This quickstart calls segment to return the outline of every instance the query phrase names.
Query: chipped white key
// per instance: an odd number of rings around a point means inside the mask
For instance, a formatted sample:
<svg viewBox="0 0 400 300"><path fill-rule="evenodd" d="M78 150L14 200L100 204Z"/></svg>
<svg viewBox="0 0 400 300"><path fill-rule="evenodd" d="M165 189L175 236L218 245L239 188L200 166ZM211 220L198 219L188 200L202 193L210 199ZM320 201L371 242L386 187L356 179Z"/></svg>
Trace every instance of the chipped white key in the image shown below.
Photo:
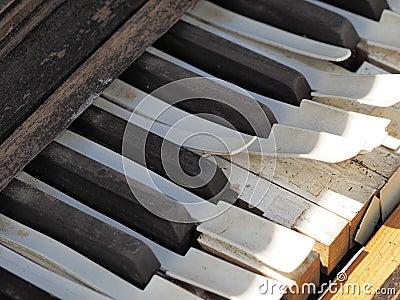
<svg viewBox="0 0 400 300"><path fill-rule="evenodd" d="M400 92L392 87L400 85L400 74L359 75L351 73L347 74L341 74L324 71L318 68L319 61L311 58L299 55L280 49L275 48L259 42L231 32L225 31L193 18L191 18L190 23L218 36L224 38L266 57L286 65L300 72L305 76L313 91L312 96L333 98L342 100L355 101L359 103L384 107L392 106L400 101Z"/></svg>
<svg viewBox="0 0 400 300"><path fill-rule="evenodd" d="M277 124L273 125L270 135L267 139L250 136L241 132L239 138L235 138L236 131L226 128L225 131L232 131L232 138L218 137L213 129L216 124L206 120L202 120L203 126L194 127L188 114L176 108L170 108L179 112L176 116L172 113L167 115L162 115L160 122L154 120L161 115L145 108L158 107L162 108L165 103L155 97L150 97L139 103L146 103L144 110L140 110L141 105L130 108L141 114L133 113L129 118L126 112L121 112L121 108L100 98L96 100L95 105L110 111L133 124L162 137L176 144L208 153L224 155L234 155L244 151L249 154L254 155L298 157L329 162L339 162L355 156L364 148L365 139L357 137L347 138L331 134ZM336 146L339 142L342 146L339 152ZM228 152L230 144L234 147L232 152ZM182 119L178 119L179 116L186 116ZM141 116L146 114L148 118ZM173 125L178 122L178 126Z"/></svg>
<svg viewBox="0 0 400 300"><path fill-rule="evenodd" d="M154 300L159 299L161 292L153 290L162 287L169 294L183 297L186 293L179 288L161 278L156 275L152 278L145 290L142 290L129 283L78 253L58 242L38 232L3 215L0 215L1 224L0 233L0 243L43 266L62 276L89 287L97 292L115 299L133 299L131 298ZM25 173L21 173L17 178L22 181L38 189L57 198L62 194ZM187 299L194 299L190 294ZM157 287L151 288L152 285Z"/></svg>
<svg viewBox="0 0 400 300"><path fill-rule="evenodd" d="M304 158L334 163L349 159L357 155L363 147L365 140L361 139L348 139L338 136L322 132L319 132L274 124L269 138L257 138L257 140L241 151L229 152L229 148L221 147L227 144L213 143L214 138L209 141L205 139L192 139L191 137L200 137L204 135L198 135L198 131L195 127L193 131L176 128L134 114L134 116L130 118L129 122L166 139L176 144L197 150L201 150L206 153L225 155L234 155L244 151L251 155L293 157ZM236 144L240 144L243 139L238 139ZM245 141L247 135L243 134ZM340 144L340 150L336 147ZM231 144L235 144L232 140Z"/></svg>
<svg viewBox="0 0 400 300"><path fill-rule="evenodd" d="M398 0L388 0L389 7L394 11L400 14L400 1Z"/></svg>
<svg viewBox="0 0 400 300"><path fill-rule="evenodd" d="M191 16L211 24L261 42L275 47L280 48L300 54L318 59L330 61L341 61L345 60L351 56L351 51L348 49L328 44L303 37L251 19L218 6L208 1L199 1L196 6L186 13ZM186 21L186 15L180 19Z"/></svg>
<svg viewBox="0 0 400 300"><path fill-rule="evenodd" d="M388 49L400 51L400 40L399 36L400 24L400 15L392 11L385 9L382 13L379 22L370 19L334 6L325 3L320 1L312 0L306 0L309 2L334 12L350 20L360 37L367 41L368 44Z"/></svg>
<svg viewBox="0 0 400 300"><path fill-rule="evenodd" d="M212 220L202 223L196 228L203 234L199 241L201 244L205 237L213 243L208 246L216 250L220 249L219 245L224 245L229 247L234 256L237 252L245 254L253 253L251 259L260 262L265 265L270 265L270 261L279 262L280 270L287 272L292 272L297 268L296 264L289 263L286 258L292 255L296 256L295 260L299 260L309 254L308 250L304 252L302 251L294 253L291 245L294 240L298 240L298 234L282 226L277 225L253 214L235 207L232 207L223 214ZM313 244L310 240L309 245ZM244 228L243 224L247 224ZM307 248L299 247L305 249Z"/></svg>
<svg viewBox="0 0 400 300"><path fill-rule="evenodd" d="M169 276L209 291L229 299L247 300L260 299L281 299L281 293L259 294L259 288L268 281L268 285L285 286L284 283L269 279L233 265L196 249L191 248L183 257L163 247L121 224L99 213L40 181L22 172L21 178L25 182L58 199L128 234L129 234L142 241L149 246L159 260L163 268ZM115 289L114 296L118 299L131 298L137 294L130 291L124 286L113 281L108 282L106 276L104 284L108 286L108 290ZM91 277L102 275L95 272ZM95 270L93 268L87 270L87 273ZM156 274L153 278L150 284L155 280ZM142 297L137 296L141 299L151 299ZM160 291L165 290L166 286ZM147 292L148 288L144 290Z"/></svg>
<svg viewBox="0 0 400 300"><path fill-rule="evenodd" d="M268 106L274 114L279 124L322 132L325 132L349 138L363 138L366 142L361 150L371 151L376 147L382 145L388 146L387 141L388 135L386 128L389 124L391 120L366 115L339 109L310 100L304 99L299 108L255 93L247 91L248 94L258 101ZM147 94L121 81L116 79L104 93L105 96L125 107L131 107L142 100ZM153 48L148 48L149 52L201 76L212 78L211 75L163 52ZM240 88L237 92L242 92ZM223 83L221 80L217 82Z"/></svg>
<svg viewBox="0 0 400 300"><path fill-rule="evenodd" d="M94 299L112 299L99 293L82 285L65 278L37 264L2 245L0 245L0 266L8 271L60 299L85 299L89 300Z"/></svg>
<svg viewBox="0 0 400 300"><path fill-rule="evenodd" d="M313 101L305 99L301 102L300 107L297 107L259 95L252 93L255 99L268 106L273 112L279 123L291 126L329 133L349 138L362 138L366 141L362 149L366 151L371 151L375 148L383 144L388 135L386 129L390 122L388 119L371 116L344 110Z"/></svg>
<svg viewBox="0 0 400 300"><path fill-rule="evenodd" d="M213 256L204 253L198 250L191 248L184 258L185 260L177 259L174 264L174 268L166 272L170 276L184 281L188 278L193 279L192 284L197 285L205 289L229 299L246 299L250 300L263 299L280 299L282 296L281 292L286 287L285 283L266 278L244 269L223 261ZM272 285L282 288L273 292L270 289L266 294L260 293L260 287L265 284ZM218 283L217 288L215 283Z"/></svg>
<svg viewBox="0 0 400 300"><path fill-rule="evenodd" d="M314 240L257 216L252 214L248 214L238 208L221 201L216 205L210 203L189 192L160 176L129 160L133 172L129 172L129 177L149 186L154 187L155 182L158 189L166 195L179 201L187 207L193 218L197 219L204 216L213 216L212 222L218 222L218 218L223 216L228 210L240 216L240 225L243 229L248 231L259 230L252 223L258 224L259 228L265 228L265 232L281 232L283 240L271 238L268 242L276 244L269 246L264 253L255 252L251 250L259 250L259 248L253 249L251 245L247 245L245 237L239 236L232 236L224 237L222 232L221 238L227 240L237 248L246 249L250 251L246 255L260 257L265 267L270 268L284 272L290 272L297 268L306 258L311 251L314 244ZM84 138L70 132L68 132L57 140L64 145L120 172L123 172L124 168L121 156L114 152ZM272 255L269 251L280 248L279 243L286 247L285 232L290 237L289 241L296 247L290 249L294 252L290 256L277 260L275 258L279 253ZM197 210L191 207L191 203L201 203L203 211L199 214ZM224 253L227 257L231 256L230 253ZM124 163L127 164L128 159L124 159ZM202 224L209 222L207 218ZM269 238L266 234L263 238ZM145 173L150 175L143 175Z"/></svg>

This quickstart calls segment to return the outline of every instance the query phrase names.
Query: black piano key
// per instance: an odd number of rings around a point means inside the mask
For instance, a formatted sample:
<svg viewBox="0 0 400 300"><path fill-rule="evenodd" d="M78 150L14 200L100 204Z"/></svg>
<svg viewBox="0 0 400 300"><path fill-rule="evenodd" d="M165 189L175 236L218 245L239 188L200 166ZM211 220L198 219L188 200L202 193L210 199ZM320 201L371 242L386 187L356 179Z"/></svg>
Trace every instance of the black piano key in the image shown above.
<svg viewBox="0 0 400 300"><path fill-rule="evenodd" d="M192 223L181 223L170 221L158 216L146 208L143 201L157 205L156 209L167 213L172 220L182 220L191 221L190 215L182 205L174 200L136 181L130 181L128 185L125 175L105 166L58 143L52 143L41 154L26 167L26 172L42 181L47 183L84 204L104 214L134 230L148 237L163 246L181 254L185 254L193 243L195 227ZM134 190L134 195L131 190Z"/></svg>
<svg viewBox="0 0 400 300"><path fill-rule="evenodd" d="M21 278L17 276L2 268L0 268L0 298L6 300L42 300L54 300L57 298L44 291Z"/></svg>
<svg viewBox="0 0 400 300"><path fill-rule="evenodd" d="M155 47L195 66L215 76L235 84L248 90L279 100L292 104L297 105L305 98L310 98L311 90L306 80L302 74L286 66L265 57L236 44L183 21L180 21L154 44Z"/></svg>
<svg viewBox="0 0 400 300"><path fill-rule="evenodd" d="M137 239L106 224L20 181L14 179L0 195L0 209L1 213L50 237L73 249L131 283L140 288L144 288L161 265L150 249L143 243ZM59 174L52 174L55 178Z"/></svg>
<svg viewBox="0 0 400 300"><path fill-rule="evenodd" d="M220 6L253 19L296 34L327 43L351 49L355 49L356 45L360 42L360 38L350 21L339 15L303 0L256 0L252 1L244 0L232 0L228 1L220 0L210 0Z"/></svg>
<svg viewBox="0 0 400 300"><path fill-rule="evenodd" d="M321 1L335 6L357 14L374 20L379 21L381 15L384 9L388 9L389 6L386 0L355 0L351 1L345 0L319 0Z"/></svg>
<svg viewBox="0 0 400 300"><path fill-rule="evenodd" d="M205 87L197 86L196 89L190 89L186 92L191 95L191 99L176 103L177 97L180 91L176 90L176 95L164 95L157 92L157 97L170 104L177 103L173 105L192 114L202 113L215 115L232 124L238 131L248 134L268 138L272 124L277 122L272 112L267 106L257 102L254 100L219 84L214 83L210 79ZM144 53L141 57L126 70L120 77L120 79L148 93L151 93L163 86L182 79L198 77L198 75L154 55L149 53ZM204 98L204 95L211 95L218 99L225 101L225 103ZM224 126L224 122L213 119L211 120ZM206 116L202 115L203 118L211 119ZM205 90L204 94L201 93Z"/></svg>
<svg viewBox="0 0 400 300"><path fill-rule="evenodd" d="M232 199L236 200L236 195L231 195L231 192L228 180L220 168L212 162L184 148L180 148L176 145L160 137L137 126L130 124L129 129L131 141L124 148L124 156L146 167L150 170L166 178L183 187L197 195L212 202L216 202L220 199L228 202ZM122 145L127 122L97 107L93 106L87 110L71 125L69 129L110 149L120 154L122 153ZM181 167L184 173L192 177L198 175L201 171L199 165L201 161L202 168L208 170L207 174L212 174L212 178L203 178L201 175L192 181L186 177L182 179L176 176L172 178L168 175L175 175L180 172L170 172L167 174L166 169L171 170L176 170ZM161 145L167 146L168 150L179 151L179 167L172 159L168 159L174 156L174 154L167 155L167 160L161 153ZM145 140L145 149L141 148ZM128 147L130 151L125 151ZM145 153L145 158L143 155L143 150ZM191 186L197 186L192 189Z"/></svg>

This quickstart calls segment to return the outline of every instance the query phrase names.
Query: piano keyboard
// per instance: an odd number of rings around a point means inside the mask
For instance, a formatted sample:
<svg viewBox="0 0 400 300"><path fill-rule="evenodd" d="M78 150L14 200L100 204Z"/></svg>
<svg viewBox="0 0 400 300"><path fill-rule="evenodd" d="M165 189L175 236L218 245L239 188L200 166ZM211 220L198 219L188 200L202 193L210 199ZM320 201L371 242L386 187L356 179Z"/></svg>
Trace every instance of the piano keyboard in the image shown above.
<svg viewBox="0 0 400 300"><path fill-rule="evenodd" d="M242 0L208 2L201 0L151 46L100 94L89 99L91 104L85 111L75 112L74 122L31 161L0 194L0 277L0 293L8 299L238 299L307 299L312 292L300 292L307 283L318 287L324 279L335 276L349 251L368 241L379 223L385 220L400 202L400 113L399 94L395 88L400 82L400 75L388 73L400 70L400 49L392 34L400 28L397 1L361 0L353 4L343 1L255 1L254 5ZM121 21L146 1L135 1L125 9L118 7ZM381 38L366 29L389 27ZM0 135L2 140L14 129L10 124ZM114 29L96 32L106 37ZM0 15L8 9L0 3ZM111 25L117 28L118 19L114 19ZM38 85L47 84L38 78Z"/></svg>

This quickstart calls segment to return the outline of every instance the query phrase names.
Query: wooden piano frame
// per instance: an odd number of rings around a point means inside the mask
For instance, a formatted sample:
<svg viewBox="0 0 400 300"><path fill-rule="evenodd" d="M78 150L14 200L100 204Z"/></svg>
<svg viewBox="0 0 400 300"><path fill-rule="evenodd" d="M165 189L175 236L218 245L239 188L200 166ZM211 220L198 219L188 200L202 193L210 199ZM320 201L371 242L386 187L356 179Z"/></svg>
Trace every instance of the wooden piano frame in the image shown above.
<svg viewBox="0 0 400 300"><path fill-rule="evenodd" d="M356 242L365 243L370 239L374 232L376 224L387 220L400 201L400 152L391 151L383 147L379 147L370 153L361 154L350 160L336 164L330 164L302 159L280 158L275 161L262 161L252 160L252 167L257 174L273 183L267 195L271 199L269 210L263 215L268 219L316 239L315 254L300 272L299 282L318 281L320 265L323 273L330 274ZM184 12L197 2L196 0L149 0L135 13L109 38L93 51L82 64L49 95L34 112L26 116L25 120L0 146L0 191L39 153L91 104L93 100L125 69L176 22ZM35 34L34 29L61 4L64 0L32 0L20 1L14 8L12 0L0 9L0 17L0 59L6 62L8 54L24 43L24 38L31 33ZM349 110L391 119L389 130L391 136L400 139L400 105L387 108L377 108L326 99L315 99L326 104ZM51 60L55 55L59 59L53 63L53 67L65 63L62 53L52 55L53 50L49 48L46 54ZM392 59L400 62L399 56ZM10 13L6 13L9 8L13 7ZM240 166L240 158L235 161ZM399 265L398 255L397 261L392 263ZM68 46L63 50L68 51Z"/></svg>

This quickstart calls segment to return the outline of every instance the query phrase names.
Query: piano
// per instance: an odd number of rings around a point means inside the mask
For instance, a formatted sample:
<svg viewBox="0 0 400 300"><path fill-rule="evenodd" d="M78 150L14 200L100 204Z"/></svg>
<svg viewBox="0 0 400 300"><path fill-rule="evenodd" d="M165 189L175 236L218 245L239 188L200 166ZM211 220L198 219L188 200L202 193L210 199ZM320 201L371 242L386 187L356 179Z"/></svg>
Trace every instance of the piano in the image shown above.
<svg viewBox="0 0 400 300"><path fill-rule="evenodd" d="M308 299L397 297L400 255L398 250L400 202L400 96L397 87L400 82L400 0L342 0L231 0L126 0L2 0L0 4L0 75L1 81L0 128L0 293L4 299ZM367 284L371 287L356 294L343 288Z"/></svg>

